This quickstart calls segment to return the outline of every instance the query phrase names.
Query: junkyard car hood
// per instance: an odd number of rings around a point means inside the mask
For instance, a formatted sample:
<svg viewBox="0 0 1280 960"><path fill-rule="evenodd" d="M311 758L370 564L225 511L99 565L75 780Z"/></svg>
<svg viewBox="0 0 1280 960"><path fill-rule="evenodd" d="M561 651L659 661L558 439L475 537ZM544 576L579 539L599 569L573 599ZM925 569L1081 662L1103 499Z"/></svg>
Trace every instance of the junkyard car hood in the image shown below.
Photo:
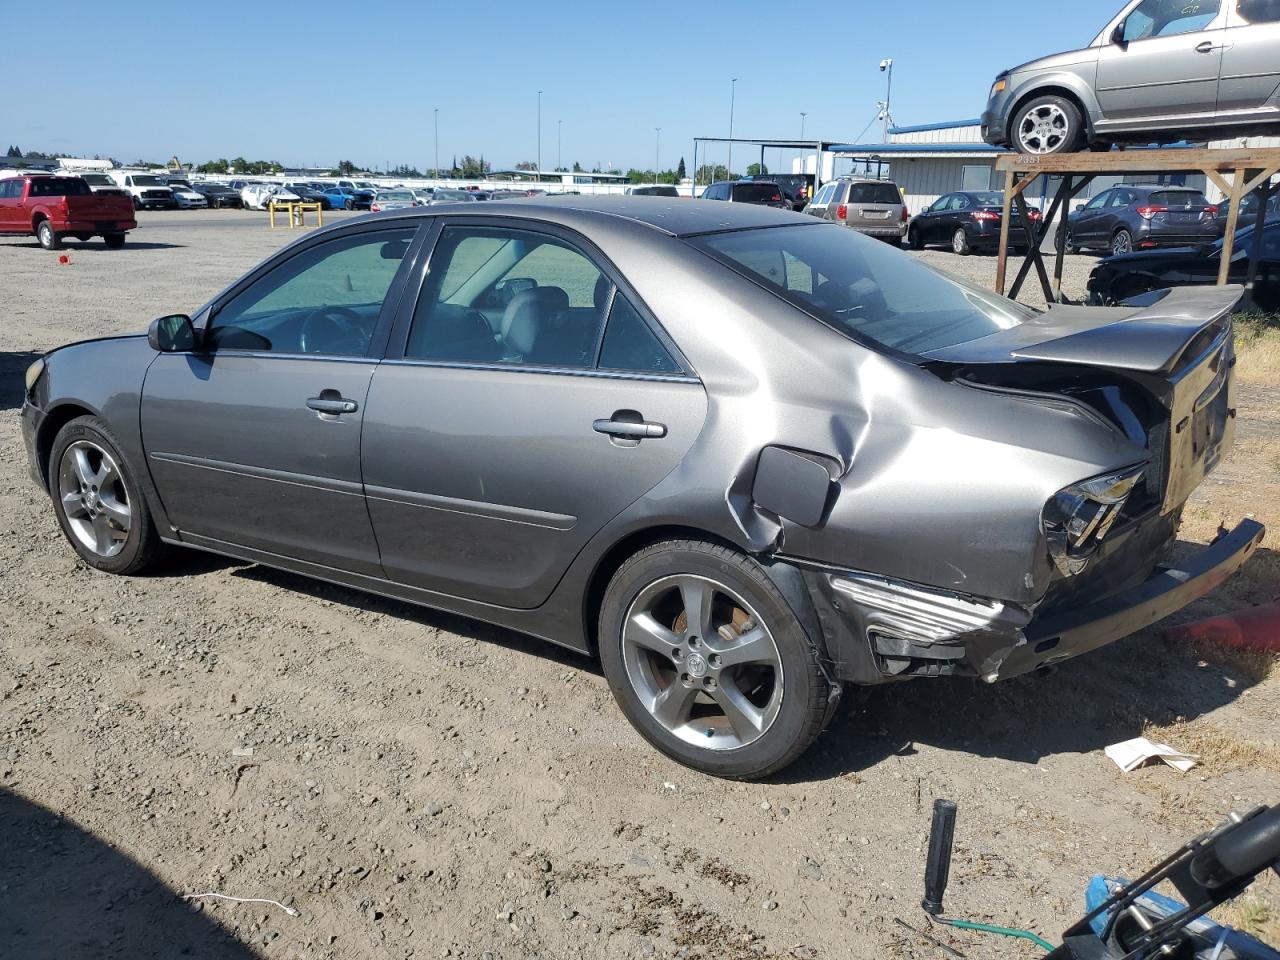
<svg viewBox="0 0 1280 960"><path fill-rule="evenodd" d="M1238 285L1177 288L1154 305L1138 308L1056 306L1034 319L976 340L947 347L927 354L928 359L961 364L980 364L1037 361L1083 364L1095 367L1158 373L1170 369L1199 332L1227 314L1241 298L1245 289Z"/></svg>

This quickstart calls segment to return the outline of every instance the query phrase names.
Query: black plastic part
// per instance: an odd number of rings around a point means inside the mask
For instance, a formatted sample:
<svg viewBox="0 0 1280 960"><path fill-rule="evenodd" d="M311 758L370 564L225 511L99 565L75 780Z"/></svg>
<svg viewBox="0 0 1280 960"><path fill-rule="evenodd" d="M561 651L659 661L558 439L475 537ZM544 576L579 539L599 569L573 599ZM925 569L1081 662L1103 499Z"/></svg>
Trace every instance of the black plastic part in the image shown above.
<svg viewBox="0 0 1280 960"><path fill-rule="evenodd" d="M1239 824L1223 834L1209 849L1195 857L1191 864L1191 876L1203 886L1214 889L1247 877L1251 877L1272 865L1280 865L1280 806L1276 806Z"/></svg>
<svg viewBox="0 0 1280 960"><path fill-rule="evenodd" d="M932 916L940 916L943 911L943 899L949 878L957 805L952 801L938 798L934 803L925 876L925 895L922 901L922 908Z"/></svg>
<svg viewBox="0 0 1280 960"><path fill-rule="evenodd" d="M830 458L814 453L792 450L776 446L767 446L760 452L751 497L758 507L806 527L814 527L820 524L825 516L833 478L833 469L838 471L838 464Z"/></svg>

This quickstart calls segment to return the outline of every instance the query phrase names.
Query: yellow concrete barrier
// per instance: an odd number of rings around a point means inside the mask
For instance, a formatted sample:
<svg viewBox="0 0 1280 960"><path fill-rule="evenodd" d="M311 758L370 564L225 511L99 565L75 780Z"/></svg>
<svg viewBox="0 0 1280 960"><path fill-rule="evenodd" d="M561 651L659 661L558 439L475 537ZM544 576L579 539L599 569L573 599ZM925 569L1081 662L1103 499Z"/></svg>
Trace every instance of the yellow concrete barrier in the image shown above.
<svg viewBox="0 0 1280 960"><path fill-rule="evenodd" d="M277 211L287 214L287 221L286 225L290 228L306 226L305 217L307 211L313 211L316 215L316 226L323 226L323 205L318 202L288 202L278 203L274 201L270 201L267 206L269 216L270 228L275 229Z"/></svg>

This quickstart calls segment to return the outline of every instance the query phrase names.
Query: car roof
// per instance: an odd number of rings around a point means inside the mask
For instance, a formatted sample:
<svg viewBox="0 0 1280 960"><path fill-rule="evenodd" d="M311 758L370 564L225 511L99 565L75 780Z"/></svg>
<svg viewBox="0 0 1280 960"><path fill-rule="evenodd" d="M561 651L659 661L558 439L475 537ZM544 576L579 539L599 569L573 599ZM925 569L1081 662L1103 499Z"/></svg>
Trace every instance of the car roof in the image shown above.
<svg viewBox="0 0 1280 960"><path fill-rule="evenodd" d="M416 208L400 216L516 216L539 219L572 228L584 226L589 222L606 230L612 222L626 221L675 237L777 226L815 225L822 222L810 217L755 204L734 204L679 198L610 195L606 196L540 196L528 198L518 204L489 207L482 205L468 205L465 213L454 207Z"/></svg>

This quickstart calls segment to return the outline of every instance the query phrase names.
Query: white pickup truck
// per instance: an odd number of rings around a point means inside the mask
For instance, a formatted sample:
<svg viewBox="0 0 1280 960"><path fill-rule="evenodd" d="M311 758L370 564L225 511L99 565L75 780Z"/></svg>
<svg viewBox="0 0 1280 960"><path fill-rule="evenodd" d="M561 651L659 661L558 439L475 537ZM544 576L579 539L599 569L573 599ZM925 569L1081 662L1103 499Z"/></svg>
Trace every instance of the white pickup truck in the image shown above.
<svg viewBox="0 0 1280 960"><path fill-rule="evenodd" d="M113 171L109 174L115 182L129 194L132 199L135 210L146 209L172 209L176 207L176 202L170 189L162 178L156 174L135 173L124 171Z"/></svg>

